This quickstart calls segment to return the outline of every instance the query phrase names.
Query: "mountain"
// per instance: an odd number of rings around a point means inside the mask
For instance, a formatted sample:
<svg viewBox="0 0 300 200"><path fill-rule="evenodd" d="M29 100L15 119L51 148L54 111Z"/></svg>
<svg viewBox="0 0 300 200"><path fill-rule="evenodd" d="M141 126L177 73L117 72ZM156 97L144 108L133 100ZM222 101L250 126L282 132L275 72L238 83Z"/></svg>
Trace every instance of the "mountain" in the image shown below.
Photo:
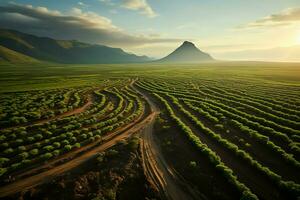
<svg viewBox="0 0 300 200"><path fill-rule="evenodd" d="M113 48L101 45L90 44L84 43L74 40L57 40L49 38L36 36L19 32L19 31L0 29L0 45L8 49L23 55L31 57L38 60L62 63L78 63L86 64L109 63L129 63L144 62L150 60L147 56L139 56L132 54L126 52L119 48ZM0 51L0 57L3 55Z"/></svg>
<svg viewBox="0 0 300 200"><path fill-rule="evenodd" d="M180 63L195 63L200 62L213 61L214 59L208 54L198 49L193 43L186 41L183 44L170 54L167 56L157 61L161 62Z"/></svg>
<svg viewBox="0 0 300 200"><path fill-rule="evenodd" d="M4 61L12 63L36 63L39 61L33 58L17 52L9 49L0 45L0 61Z"/></svg>

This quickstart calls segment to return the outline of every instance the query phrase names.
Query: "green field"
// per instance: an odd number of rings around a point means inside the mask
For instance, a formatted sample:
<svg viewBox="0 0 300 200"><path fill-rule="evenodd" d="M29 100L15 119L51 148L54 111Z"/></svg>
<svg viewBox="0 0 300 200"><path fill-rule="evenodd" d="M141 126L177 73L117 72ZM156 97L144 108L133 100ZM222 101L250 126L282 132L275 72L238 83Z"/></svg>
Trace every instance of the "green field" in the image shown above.
<svg viewBox="0 0 300 200"><path fill-rule="evenodd" d="M227 62L197 64L143 64L89 65L31 64L18 65L8 64L0 64L0 172L3 179L24 173L24 169L34 169L49 160L54 163L52 167L58 165L55 160L73 152L76 157L81 148L86 152L103 139L127 126L136 125L152 113L148 98L161 111L155 123L154 135L158 140L167 163L178 172L193 189L210 199L297 199L300 194L300 103L300 63Z"/></svg>
<svg viewBox="0 0 300 200"><path fill-rule="evenodd" d="M22 65L8 64L0 64L0 82L1 80L0 91L2 92L43 89L48 89L60 87L87 86L95 85L103 80L112 78L117 79L132 77L153 77L170 78L174 77L183 78L187 80L193 78L202 77L222 79L227 79L238 78L248 80L250 79L259 83L263 83L272 84L272 83L299 86L300 74L299 64L287 63L267 63L245 62L225 62L227 63L195 64L179 65L155 64L130 64L106 65L102 64L96 65L71 65L49 64L26 64Z"/></svg>

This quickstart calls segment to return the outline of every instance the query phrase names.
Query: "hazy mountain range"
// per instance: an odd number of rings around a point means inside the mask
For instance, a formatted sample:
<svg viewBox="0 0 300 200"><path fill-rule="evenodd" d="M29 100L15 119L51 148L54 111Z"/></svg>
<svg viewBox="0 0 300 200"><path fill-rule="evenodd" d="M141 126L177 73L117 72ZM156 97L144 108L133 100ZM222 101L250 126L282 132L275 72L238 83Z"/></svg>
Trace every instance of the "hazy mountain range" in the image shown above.
<svg viewBox="0 0 300 200"><path fill-rule="evenodd" d="M107 63L138 63L152 61L158 62L183 63L191 63L206 61L213 61L213 59L210 55L199 50L193 43L186 41L172 53L162 59L154 60L146 56L139 56L128 53L119 48L113 48L101 45L97 45L84 43L74 40L57 40L45 37L40 37L12 30L0 29L0 59L6 61L14 63L35 62L44 61L62 63L82 63L86 64Z"/></svg>
<svg viewBox="0 0 300 200"><path fill-rule="evenodd" d="M97 45L84 43L74 40L59 40L43 37L38 37L33 35L22 33L17 31L0 29L0 58L9 62L30 61L38 61L36 60L63 63L85 63L89 64L98 63L130 63L145 62L150 60L150 58L143 56L139 56L128 53L119 48L113 48L101 45Z"/></svg>
<svg viewBox="0 0 300 200"><path fill-rule="evenodd" d="M112 63L139 63L150 62L173 63L190 63L207 62L216 61L213 57L197 48L193 43L186 41L171 53L165 57L157 60L152 59L146 56L140 56L123 51L121 48L114 48L102 45L90 44L81 42L74 40L57 40L45 37L40 37L13 30L0 29L0 60L13 63L28 63L43 62L68 63L89 64ZM220 52L213 55L219 58L228 58L234 60L279 61L299 61L300 57L300 45L296 46L290 47L281 47L269 49L264 49L237 51Z"/></svg>

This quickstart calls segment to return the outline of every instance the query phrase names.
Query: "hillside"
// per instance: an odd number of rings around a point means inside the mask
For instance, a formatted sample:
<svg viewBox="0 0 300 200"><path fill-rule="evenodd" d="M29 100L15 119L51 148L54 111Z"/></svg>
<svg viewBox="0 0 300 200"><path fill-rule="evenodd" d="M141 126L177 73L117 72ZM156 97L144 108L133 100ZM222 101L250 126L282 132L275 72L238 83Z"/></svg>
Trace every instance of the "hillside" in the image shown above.
<svg viewBox="0 0 300 200"><path fill-rule="evenodd" d="M35 63L39 61L33 58L17 52L9 49L0 45L0 61L5 61L13 63Z"/></svg>
<svg viewBox="0 0 300 200"><path fill-rule="evenodd" d="M126 52L119 48L113 48L101 45L96 45L84 43L74 40L57 40L49 38L35 36L11 30L0 29L0 45L17 52L36 59L46 61L62 63L84 63L88 64L105 63L129 63L144 62L150 59L145 56L139 56L132 54Z"/></svg>
<svg viewBox="0 0 300 200"><path fill-rule="evenodd" d="M208 54L202 51L196 47L193 43L186 41L183 44L170 54L167 56L159 60L159 62L181 63L195 63L200 62L213 61L214 59Z"/></svg>

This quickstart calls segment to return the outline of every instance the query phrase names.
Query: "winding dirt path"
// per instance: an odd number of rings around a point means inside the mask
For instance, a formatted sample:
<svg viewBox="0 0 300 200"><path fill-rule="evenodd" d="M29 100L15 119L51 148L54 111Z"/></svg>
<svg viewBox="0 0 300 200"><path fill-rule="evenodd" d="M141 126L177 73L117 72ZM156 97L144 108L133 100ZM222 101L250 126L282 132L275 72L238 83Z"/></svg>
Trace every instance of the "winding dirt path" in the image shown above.
<svg viewBox="0 0 300 200"><path fill-rule="evenodd" d="M57 166L53 167L54 164L62 159L66 159L68 157L64 157L54 161L49 162L46 166L39 167L44 171L31 176L23 178L0 188L0 198L12 195L22 191L25 191L50 180L80 165L89 159L97 155L98 152L101 152L113 146L118 142L129 137L133 134L142 131L141 149L144 171L145 169L145 174L149 180L161 193L164 198L175 200L183 200L203 199L191 189L177 173L174 169L169 166L165 160L162 153L153 136L153 126L156 118L159 113L159 109L150 99L145 93L142 92L131 83L131 87L141 95L143 96L150 106L151 110L150 114L145 117L143 113L138 119L131 123L104 137L103 136L102 144L94 143L81 148L76 152L72 152L72 156L69 154L73 159ZM67 113L63 116L67 116L82 112L92 104L91 98L84 106L71 112Z"/></svg>
<svg viewBox="0 0 300 200"><path fill-rule="evenodd" d="M168 165L168 164L164 158L160 148L158 144L157 144L153 135L153 129L154 123L156 118L159 113L159 108L152 102L148 96L135 86L131 86L134 89L146 99L150 106L151 110L154 114L153 120L146 126L142 134L141 147L142 158L144 171L146 176L149 180L160 192L162 196L172 200L183 200L204 199L197 192L193 191L191 187L182 179L172 167Z"/></svg>
<svg viewBox="0 0 300 200"><path fill-rule="evenodd" d="M108 137L104 143L63 164L60 165L43 172L14 182L8 185L4 186L0 188L0 197L4 197L23 191L27 190L43 183L50 180L55 177L68 171L78 166L89 159L97 155L98 152L101 152L113 146L118 142L129 137L134 133L138 132L150 122L154 120L155 116L155 113L152 113L142 120L131 125L131 127L126 127L127 129L122 132L116 132Z"/></svg>

